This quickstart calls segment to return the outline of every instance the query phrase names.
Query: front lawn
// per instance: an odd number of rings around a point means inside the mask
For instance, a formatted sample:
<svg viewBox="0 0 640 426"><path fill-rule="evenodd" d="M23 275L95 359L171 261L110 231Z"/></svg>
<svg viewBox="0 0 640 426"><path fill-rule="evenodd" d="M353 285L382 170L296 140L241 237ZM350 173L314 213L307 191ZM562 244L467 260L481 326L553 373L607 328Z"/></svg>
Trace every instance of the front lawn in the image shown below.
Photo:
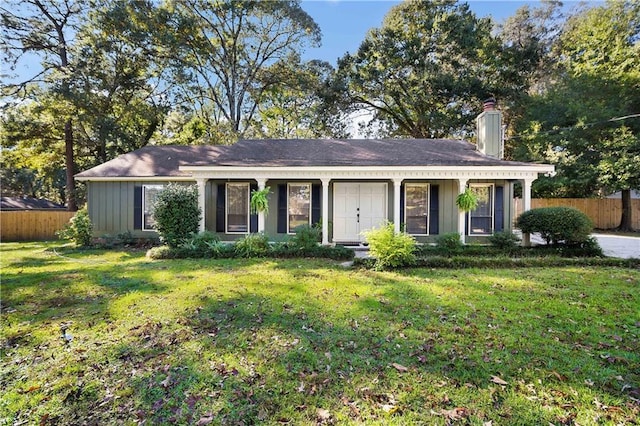
<svg viewBox="0 0 640 426"><path fill-rule="evenodd" d="M640 422L640 270L631 268L581 267L511 269L412 269L396 272L346 270L331 260L148 260L142 251L70 250L53 243L5 244L0 245L2 274L2 339L0 391L0 424L351 424L620 424Z"/></svg>

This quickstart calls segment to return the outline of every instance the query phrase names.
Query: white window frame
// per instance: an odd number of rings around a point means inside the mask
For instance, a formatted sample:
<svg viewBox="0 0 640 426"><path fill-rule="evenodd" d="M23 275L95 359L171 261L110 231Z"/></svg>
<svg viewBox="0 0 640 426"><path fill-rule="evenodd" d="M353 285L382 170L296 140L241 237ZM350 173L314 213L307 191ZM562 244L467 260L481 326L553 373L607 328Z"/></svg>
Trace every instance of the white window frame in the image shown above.
<svg viewBox="0 0 640 426"><path fill-rule="evenodd" d="M430 235L430 183L413 182L409 182L404 184L404 212L405 232L410 235L419 236L426 236ZM421 234L409 233L407 227L407 211L408 213L407 204L407 189L409 186L414 187L421 187L426 189L426 202L427 200L426 209L426 234Z"/></svg>
<svg viewBox="0 0 640 426"><path fill-rule="evenodd" d="M290 199L290 188L293 184L293 186L301 186L306 185L309 189L309 206L308 221L308 225L311 226L312 218L312 213L313 209L312 204L312 193L313 187L311 182L288 182L287 185L287 234L294 235L295 231L290 228L290 207L289 203Z"/></svg>
<svg viewBox="0 0 640 426"><path fill-rule="evenodd" d="M165 187L164 185L156 184L150 185L143 185L142 188L142 213L141 211L142 217L142 224L141 231L151 232L155 231L153 223L150 229L146 227L146 220L145 220L147 212L149 209L149 214L151 217L153 213L152 213L150 205L147 209L147 189L152 189L162 191ZM153 221L152 217L151 218L152 222Z"/></svg>
<svg viewBox="0 0 640 426"><path fill-rule="evenodd" d="M469 236L482 236L493 235L495 232L495 183L470 183L469 186L470 188L477 187L486 188L490 188L490 204L491 216L490 225L491 223L490 233L477 233L472 231L471 223L472 215L473 211L470 211L467 216L468 216L467 224Z"/></svg>
<svg viewBox="0 0 640 426"><path fill-rule="evenodd" d="M249 234L251 230L250 209L250 194L251 188L249 182L227 182L225 188L225 234L231 234L242 235ZM247 229L245 232L241 231L229 231L229 222L228 218L229 214L229 186L243 186L247 188L247 212L246 216L247 220Z"/></svg>

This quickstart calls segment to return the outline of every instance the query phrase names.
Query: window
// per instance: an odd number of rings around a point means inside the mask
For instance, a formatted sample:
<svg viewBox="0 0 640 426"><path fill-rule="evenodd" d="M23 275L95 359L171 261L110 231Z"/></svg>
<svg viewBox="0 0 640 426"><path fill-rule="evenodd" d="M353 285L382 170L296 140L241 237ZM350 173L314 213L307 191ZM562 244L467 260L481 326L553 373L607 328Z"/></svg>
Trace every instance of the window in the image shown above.
<svg viewBox="0 0 640 426"><path fill-rule="evenodd" d="M493 234L494 214L494 184L471 184L470 189L478 197L478 204L475 210L471 211L469 214L469 235L488 235Z"/></svg>
<svg viewBox="0 0 640 426"><path fill-rule="evenodd" d="M288 186L288 195L287 199L288 205L287 209L288 213L288 233L295 233L295 229L299 226L304 225L310 225L311 221L311 183L290 183Z"/></svg>
<svg viewBox="0 0 640 426"><path fill-rule="evenodd" d="M417 235L429 235L429 184L405 184L405 229L408 234Z"/></svg>
<svg viewBox="0 0 640 426"><path fill-rule="evenodd" d="M142 220L142 231L154 231L155 222L153 219L153 205L158 194L165 188L161 185L144 185L142 193L142 211L143 215Z"/></svg>
<svg viewBox="0 0 640 426"><path fill-rule="evenodd" d="M249 183L227 183L226 188L226 215L227 219L226 224L226 232L231 233L249 233L249 202L250 187Z"/></svg>

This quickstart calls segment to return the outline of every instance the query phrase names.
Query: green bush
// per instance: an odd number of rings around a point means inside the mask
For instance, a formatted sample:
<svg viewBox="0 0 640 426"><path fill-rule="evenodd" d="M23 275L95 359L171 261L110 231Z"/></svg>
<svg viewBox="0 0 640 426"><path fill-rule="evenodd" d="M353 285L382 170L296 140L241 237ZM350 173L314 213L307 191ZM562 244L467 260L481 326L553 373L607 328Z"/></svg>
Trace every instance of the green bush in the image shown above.
<svg viewBox="0 0 640 426"><path fill-rule="evenodd" d="M85 247L90 245L93 231L93 226L88 214L87 208L84 208L77 211L75 215L71 218L65 228L55 233L61 239L70 240L74 242L76 246L80 246Z"/></svg>
<svg viewBox="0 0 640 426"><path fill-rule="evenodd" d="M369 244L370 254L376 259L375 268L380 270L390 268L395 268L404 266L408 266L414 263L415 257L414 251L416 246L416 242L414 238L408 234L402 233L395 233L393 223L389 223L380 228L376 228L363 232Z"/></svg>
<svg viewBox="0 0 640 426"><path fill-rule="evenodd" d="M201 213L198 203L198 196L197 189L194 185L188 186L170 183L157 196L152 208L155 225L155 229L158 233L162 242L174 248L178 247L186 241L194 234L198 232Z"/></svg>
<svg viewBox="0 0 640 426"><path fill-rule="evenodd" d="M305 250L306 249L312 249L318 246L320 241L321 241L322 233L321 229L316 226L302 225L295 228L295 235L290 239L289 244L297 248Z"/></svg>
<svg viewBox="0 0 640 426"><path fill-rule="evenodd" d="M265 257L271 250L268 237L263 233L251 233L235 242L234 246L236 255L239 257L247 258L256 257Z"/></svg>
<svg viewBox="0 0 640 426"><path fill-rule="evenodd" d="M191 238L185 241L181 246L196 250L206 250L216 243L220 242L220 238L216 234L209 231L205 231L195 235Z"/></svg>
<svg viewBox="0 0 640 426"><path fill-rule="evenodd" d="M455 254L460 252L463 250L464 246L458 233L446 233L437 237L436 242L436 246L438 250L442 253L447 254Z"/></svg>
<svg viewBox="0 0 640 426"><path fill-rule="evenodd" d="M561 244L572 245L580 244L586 241L593 230L593 224L589 218L583 213L577 209L566 207L548 207L533 209L525 212L518 217L516 226L520 228L523 233L540 233L541 237L549 244L557 245Z"/></svg>
<svg viewBox="0 0 640 426"><path fill-rule="evenodd" d="M327 258L335 260L352 260L355 255L354 251L341 245L337 245L334 247L328 246L324 246L317 244L315 246L303 247L301 248L290 241L275 244L272 248L270 255L277 258Z"/></svg>
<svg viewBox="0 0 640 426"><path fill-rule="evenodd" d="M510 251L518 247L521 241L521 239L510 231L503 232L498 232L492 235L488 238L490 243L492 246L502 250Z"/></svg>

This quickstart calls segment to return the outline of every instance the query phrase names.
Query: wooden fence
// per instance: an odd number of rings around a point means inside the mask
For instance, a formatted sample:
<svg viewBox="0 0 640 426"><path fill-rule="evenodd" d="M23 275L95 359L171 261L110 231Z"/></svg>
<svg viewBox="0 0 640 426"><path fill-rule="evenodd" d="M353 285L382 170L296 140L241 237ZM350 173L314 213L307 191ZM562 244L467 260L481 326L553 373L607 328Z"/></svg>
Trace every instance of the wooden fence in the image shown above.
<svg viewBox="0 0 640 426"><path fill-rule="evenodd" d="M622 212L622 203L621 199L612 199L608 198L600 199L584 199L557 198L553 199L532 199L531 208L536 208L562 206L575 208L586 214L593 221L595 229L610 229L618 227L620 224ZM640 229L640 199L632 199L632 225L634 229ZM523 211L523 204L521 199L514 199L515 207L516 217Z"/></svg>
<svg viewBox="0 0 640 426"><path fill-rule="evenodd" d="M55 232L59 230L63 229L75 212L55 210L44 210L40 211L0 211L0 240L4 242L9 241L28 241L49 240L56 239Z"/></svg>

